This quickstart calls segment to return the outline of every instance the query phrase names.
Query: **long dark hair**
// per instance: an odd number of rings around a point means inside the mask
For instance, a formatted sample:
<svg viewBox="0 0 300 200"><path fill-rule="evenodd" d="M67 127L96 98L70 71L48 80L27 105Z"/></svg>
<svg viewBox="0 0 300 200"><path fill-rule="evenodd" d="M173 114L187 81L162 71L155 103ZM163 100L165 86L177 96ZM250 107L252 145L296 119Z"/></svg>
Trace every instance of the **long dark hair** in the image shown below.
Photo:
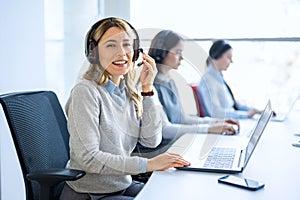
<svg viewBox="0 0 300 200"><path fill-rule="evenodd" d="M216 60L220 58L226 51L232 48L227 41L223 40L218 40L214 41L209 51L209 55L206 61L207 67L208 65L211 61L212 59Z"/></svg>
<svg viewBox="0 0 300 200"><path fill-rule="evenodd" d="M156 35L151 42L151 44L148 53L155 61L156 63L161 64L164 60L168 54L170 50L171 49L176 46L179 42L183 40L183 38L178 34L173 31L169 30L163 30L156 34Z"/></svg>

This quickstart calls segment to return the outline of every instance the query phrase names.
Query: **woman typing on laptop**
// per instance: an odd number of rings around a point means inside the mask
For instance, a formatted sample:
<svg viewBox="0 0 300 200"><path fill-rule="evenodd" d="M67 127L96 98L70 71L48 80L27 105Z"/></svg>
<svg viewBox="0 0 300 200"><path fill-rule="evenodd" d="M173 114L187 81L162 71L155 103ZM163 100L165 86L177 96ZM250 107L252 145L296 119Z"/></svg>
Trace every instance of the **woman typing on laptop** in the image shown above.
<svg viewBox="0 0 300 200"><path fill-rule="evenodd" d="M259 110L242 104L235 99L233 93L228 85L225 81L223 77L222 72L228 69L229 66L232 62L232 48L226 41L222 40L216 40L212 45L209 51L209 56L207 62L208 69L202 77L197 88L198 97L201 101L203 108L204 116L217 117L228 117L237 119L248 118L252 118L255 114L259 114L262 112Z"/></svg>
<svg viewBox="0 0 300 200"><path fill-rule="evenodd" d="M189 115L183 110L177 87L174 80L171 77L169 72L172 70L177 70L180 65L180 61L184 58L182 54L184 46L184 40L180 35L170 30L161 30L152 40L149 51L149 55L155 60L158 71L154 81L154 86L158 95L159 101L163 108L161 115L163 122L163 139L161 144L157 148L153 149L140 147L138 152L142 152L145 156L150 157L164 151L177 139L185 133L211 133L218 134L223 133L231 135L236 133L236 131L239 127L238 121L230 119L213 119L209 117L204 118L196 116Z"/></svg>

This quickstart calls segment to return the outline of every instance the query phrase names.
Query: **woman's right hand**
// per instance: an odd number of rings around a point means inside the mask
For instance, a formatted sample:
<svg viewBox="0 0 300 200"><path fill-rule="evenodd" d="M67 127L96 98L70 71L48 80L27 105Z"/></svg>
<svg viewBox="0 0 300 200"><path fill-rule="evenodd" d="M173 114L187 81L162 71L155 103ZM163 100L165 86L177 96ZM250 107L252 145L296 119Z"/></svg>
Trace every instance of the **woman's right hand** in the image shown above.
<svg viewBox="0 0 300 200"><path fill-rule="evenodd" d="M252 118L255 114L261 114L262 112L262 111L255 109L251 109L248 113L248 118Z"/></svg>
<svg viewBox="0 0 300 200"><path fill-rule="evenodd" d="M178 167L189 166L190 164L189 162L185 160L178 154L170 153L166 152L148 160L147 171L159 171L174 167Z"/></svg>
<svg viewBox="0 0 300 200"><path fill-rule="evenodd" d="M208 130L209 133L216 133L221 134L226 133L224 134L232 135L236 133L237 133L239 127L235 124L225 123L220 123L218 124L214 124L209 127Z"/></svg>
<svg viewBox="0 0 300 200"><path fill-rule="evenodd" d="M145 85L146 86L152 86L155 77L157 73L157 70L155 60L147 54L145 53L142 54L143 59L142 63L142 69L140 73L140 80L142 84L144 90ZM143 92L148 92L147 89Z"/></svg>

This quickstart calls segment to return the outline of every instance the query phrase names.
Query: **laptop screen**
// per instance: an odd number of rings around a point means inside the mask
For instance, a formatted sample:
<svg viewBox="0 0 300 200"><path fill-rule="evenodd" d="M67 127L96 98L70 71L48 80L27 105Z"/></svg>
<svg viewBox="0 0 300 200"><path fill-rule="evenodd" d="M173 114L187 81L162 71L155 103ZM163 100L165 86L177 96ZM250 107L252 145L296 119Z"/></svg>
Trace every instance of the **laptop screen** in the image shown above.
<svg viewBox="0 0 300 200"><path fill-rule="evenodd" d="M272 114L272 110L270 100L269 100L266 106L257 123L257 125L253 132L251 136L248 144L246 150L244 167L246 167L247 164L258 142L269 120Z"/></svg>

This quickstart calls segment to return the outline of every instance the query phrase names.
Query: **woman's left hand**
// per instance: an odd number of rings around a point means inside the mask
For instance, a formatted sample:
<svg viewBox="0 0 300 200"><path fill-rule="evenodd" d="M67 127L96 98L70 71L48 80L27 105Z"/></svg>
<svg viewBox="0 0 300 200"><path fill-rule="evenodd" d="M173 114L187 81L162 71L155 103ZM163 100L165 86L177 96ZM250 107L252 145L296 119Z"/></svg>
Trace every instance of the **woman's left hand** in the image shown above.
<svg viewBox="0 0 300 200"><path fill-rule="evenodd" d="M157 73L157 71L156 64L154 59L148 55L144 53L143 55L142 53L143 60L142 69L140 73L140 80L142 84L143 88L145 87L146 87L145 89L146 91L148 87L149 90L144 92L146 92L147 92L152 89L151 88L155 77Z"/></svg>

